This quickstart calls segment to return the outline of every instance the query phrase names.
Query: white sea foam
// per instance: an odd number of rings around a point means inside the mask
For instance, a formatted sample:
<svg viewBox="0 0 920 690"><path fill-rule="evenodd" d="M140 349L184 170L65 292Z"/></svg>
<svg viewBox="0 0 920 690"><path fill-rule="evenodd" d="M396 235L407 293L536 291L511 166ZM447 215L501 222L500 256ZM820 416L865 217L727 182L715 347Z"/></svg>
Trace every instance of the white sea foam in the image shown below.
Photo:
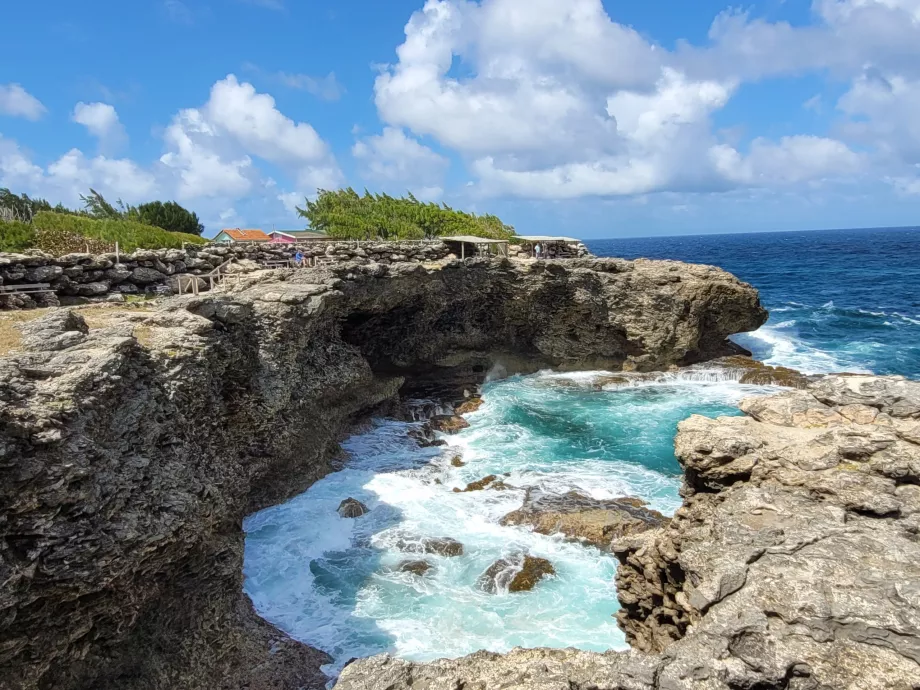
<svg viewBox="0 0 920 690"><path fill-rule="evenodd" d="M736 383L730 370L703 368L667 374L615 390L596 391L591 383L607 372L552 373L510 379L487 386L484 406L468 417L472 427L447 439L447 448L421 449L405 435L413 424L385 420L343 444L351 457L345 469L330 475L293 500L246 519L245 589L260 614L296 638L329 652L335 660L326 670L333 676L350 658L388 651L405 658L421 660L463 655L479 649L503 651L517 645L580 648L594 650L626 647L613 615L617 607L614 586L615 561L611 555L558 537L536 534L526 528L500 526L499 518L522 505L525 487L539 487L553 494L576 490L598 498L636 495L666 514L679 507L677 466L671 449L675 424L694 410L722 413L741 397L761 389ZM522 551L548 558L558 573L527 594L487 594L476 583L493 561ZM406 553L406 545L431 537L450 537L464 544L464 555L456 558ZM456 493L452 490L489 474L500 474L511 490ZM356 521L339 517L335 508L347 496L363 501L371 511ZM398 570L401 561L423 557L435 567L422 578ZM460 453L466 465L455 468L450 459Z"/></svg>

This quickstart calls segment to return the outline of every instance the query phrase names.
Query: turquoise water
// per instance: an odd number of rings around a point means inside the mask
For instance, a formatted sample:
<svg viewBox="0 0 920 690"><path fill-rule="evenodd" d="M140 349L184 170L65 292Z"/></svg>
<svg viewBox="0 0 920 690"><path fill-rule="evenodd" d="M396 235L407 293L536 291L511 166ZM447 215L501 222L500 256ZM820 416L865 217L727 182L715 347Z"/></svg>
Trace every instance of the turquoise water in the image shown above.
<svg viewBox="0 0 920 690"><path fill-rule="evenodd" d="M448 448L421 449L405 435L413 424L385 420L345 443L351 457L346 468L316 483L307 492L285 504L261 512L246 519L245 588L260 614L296 638L331 653L335 661L327 670L332 676L351 658L385 652L416 660L460 656L481 649L501 651L518 646L577 647L594 651L627 646L616 624L615 559L595 548L498 524L501 517L521 506L526 486L562 493L575 489L599 498L636 495L666 514L679 507L679 468L672 451L677 422L691 414L736 414L739 398L764 390L732 383L715 371L669 378L657 383L597 390L598 373L556 374L546 372L486 384L484 407L468 417L472 427L448 439ZM481 574L498 558L522 551L551 560L558 573L529 593L487 594L476 585ZM463 557L425 556L436 568L422 578L395 569L401 561L420 557L400 551L397 543L417 541L425 537L451 537L465 545ZM451 491L489 474L507 474L505 482L519 489L458 494ZM335 508L346 497L358 498L371 512L356 520L339 518ZM459 452L467 466L455 468L449 462Z"/></svg>

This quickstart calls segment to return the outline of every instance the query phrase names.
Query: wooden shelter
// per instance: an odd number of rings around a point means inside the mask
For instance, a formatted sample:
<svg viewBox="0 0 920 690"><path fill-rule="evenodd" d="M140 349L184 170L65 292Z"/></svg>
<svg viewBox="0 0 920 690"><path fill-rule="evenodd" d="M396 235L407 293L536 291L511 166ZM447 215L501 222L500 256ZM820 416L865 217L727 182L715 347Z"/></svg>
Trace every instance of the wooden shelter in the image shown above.
<svg viewBox="0 0 920 690"><path fill-rule="evenodd" d="M548 258L570 258L577 255L575 247L582 242L575 238L556 236L518 236L522 246L529 251L530 256L535 256L535 248L537 244L541 245L542 255Z"/></svg>
<svg viewBox="0 0 920 690"><path fill-rule="evenodd" d="M444 242L454 248L454 253L459 254L462 260L470 256L475 256L483 254L495 255L504 257L508 257L508 241L474 236L454 236L439 238Z"/></svg>

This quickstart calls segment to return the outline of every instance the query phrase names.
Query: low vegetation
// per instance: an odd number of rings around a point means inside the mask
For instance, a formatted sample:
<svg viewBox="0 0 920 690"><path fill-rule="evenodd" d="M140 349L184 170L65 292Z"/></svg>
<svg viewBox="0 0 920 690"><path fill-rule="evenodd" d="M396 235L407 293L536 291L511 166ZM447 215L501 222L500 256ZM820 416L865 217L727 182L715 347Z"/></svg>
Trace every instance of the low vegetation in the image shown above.
<svg viewBox="0 0 920 690"><path fill-rule="evenodd" d="M44 211L35 215L33 222L38 238L39 247L52 252L51 244L56 239L66 243L76 237L100 241L107 245L107 251L112 251L117 241L121 251L130 252L140 248L181 248L183 243L196 244L203 244L207 241L196 235L165 231L156 227L131 220L113 219L100 220L88 217L48 212Z"/></svg>
<svg viewBox="0 0 920 690"><path fill-rule="evenodd" d="M59 204L53 206L44 199L34 199L25 194L17 195L6 189L0 189L0 251L19 252L32 248L58 254L80 251L99 252L113 252L117 242L121 251L129 252L139 248L181 248L185 243L201 244L205 242L200 236L204 228L196 215L174 202L155 201L135 206L126 206L120 200L111 205L98 191L91 189L89 194L81 197L84 208L76 211Z"/></svg>
<svg viewBox="0 0 920 690"><path fill-rule="evenodd" d="M320 190L315 201L307 200L304 208L298 208L298 214L308 221L311 229L323 232L334 238L356 240L417 240L456 235L468 235L498 239L508 239L514 236L514 228L505 224L495 215L477 215L454 209L444 204L421 202L410 193L405 199L366 192L361 196L352 188L334 191Z"/></svg>

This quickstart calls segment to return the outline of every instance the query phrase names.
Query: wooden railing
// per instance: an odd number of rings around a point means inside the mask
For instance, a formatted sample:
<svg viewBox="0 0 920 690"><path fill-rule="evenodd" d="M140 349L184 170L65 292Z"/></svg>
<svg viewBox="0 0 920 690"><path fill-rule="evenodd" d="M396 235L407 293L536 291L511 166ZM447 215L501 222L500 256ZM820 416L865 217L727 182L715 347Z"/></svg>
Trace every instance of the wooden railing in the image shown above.
<svg viewBox="0 0 920 690"><path fill-rule="evenodd" d="M232 258L226 261L207 274L199 275L181 275L177 276L177 284L179 295L189 292L194 295L198 295L200 290L199 280L204 280L208 281L208 289L212 290L225 279L230 276L235 276L239 278L240 274L227 273L224 269L236 259Z"/></svg>

